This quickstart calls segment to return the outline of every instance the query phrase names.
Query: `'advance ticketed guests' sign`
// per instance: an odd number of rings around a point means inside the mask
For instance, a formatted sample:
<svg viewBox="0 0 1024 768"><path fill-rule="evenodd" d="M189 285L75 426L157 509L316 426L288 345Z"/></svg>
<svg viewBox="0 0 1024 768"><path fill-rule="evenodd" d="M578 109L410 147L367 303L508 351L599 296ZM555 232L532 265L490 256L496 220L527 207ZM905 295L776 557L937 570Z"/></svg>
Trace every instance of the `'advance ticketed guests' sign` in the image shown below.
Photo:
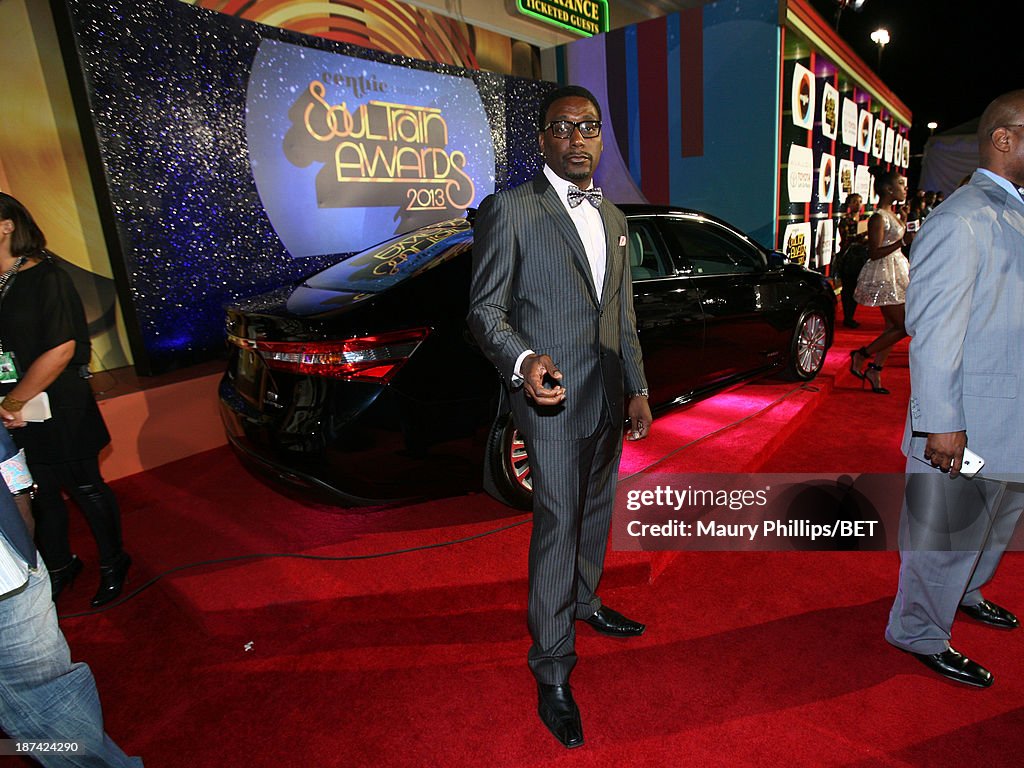
<svg viewBox="0 0 1024 768"><path fill-rule="evenodd" d="M493 191L495 160L491 129L475 83L468 78L396 66L264 39L256 54L247 90L246 131L252 172L262 202L276 233L294 258L357 251L394 234L445 219L457 218Z"/></svg>
<svg viewBox="0 0 1024 768"><path fill-rule="evenodd" d="M609 31L609 17L607 0L516 0L515 8L521 14L584 36L591 36Z"/></svg>

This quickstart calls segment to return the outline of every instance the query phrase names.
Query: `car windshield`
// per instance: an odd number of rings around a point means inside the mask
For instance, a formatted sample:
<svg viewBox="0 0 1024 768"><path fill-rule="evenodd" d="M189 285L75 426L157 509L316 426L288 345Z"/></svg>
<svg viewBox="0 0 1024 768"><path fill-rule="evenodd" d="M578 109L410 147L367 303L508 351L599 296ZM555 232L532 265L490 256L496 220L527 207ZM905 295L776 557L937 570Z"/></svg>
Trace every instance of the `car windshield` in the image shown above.
<svg viewBox="0 0 1024 768"><path fill-rule="evenodd" d="M361 292L381 292L411 277L446 261L468 249L472 243L472 229L464 218L439 223L404 234L383 242L338 263L306 280L304 284L312 288Z"/></svg>

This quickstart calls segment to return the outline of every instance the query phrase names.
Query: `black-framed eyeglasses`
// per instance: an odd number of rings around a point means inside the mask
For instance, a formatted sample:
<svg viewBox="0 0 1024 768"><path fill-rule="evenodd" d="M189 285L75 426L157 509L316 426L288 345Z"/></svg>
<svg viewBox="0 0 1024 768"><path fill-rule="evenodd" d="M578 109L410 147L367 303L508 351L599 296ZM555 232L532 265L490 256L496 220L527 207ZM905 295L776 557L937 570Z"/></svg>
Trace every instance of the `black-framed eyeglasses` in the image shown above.
<svg viewBox="0 0 1024 768"><path fill-rule="evenodd" d="M550 122L544 126L545 132L549 130L555 138L564 139L570 138L574 130L578 130L583 138L595 138L600 135L602 123L600 120L588 120L577 122L562 120Z"/></svg>
<svg viewBox="0 0 1024 768"><path fill-rule="evenodd" d="M993 128L990 132L990 137L997 129L1003 128L1024 127L1024 123L1015 123L1009 124L999 125Z"/></svg>

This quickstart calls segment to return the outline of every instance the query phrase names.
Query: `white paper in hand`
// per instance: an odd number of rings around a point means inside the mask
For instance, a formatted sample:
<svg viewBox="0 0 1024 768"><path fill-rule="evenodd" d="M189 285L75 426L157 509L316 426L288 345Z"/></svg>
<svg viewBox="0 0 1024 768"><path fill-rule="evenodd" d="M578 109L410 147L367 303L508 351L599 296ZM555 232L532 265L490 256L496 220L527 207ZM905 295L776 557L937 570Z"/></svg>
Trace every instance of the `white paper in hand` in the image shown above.
<svg viewBox="0 0 1024 768"><path fill-rule="evenodd" d="M37 395L26 402L21 412L22 418L27 422L41 422L51 418L51 410L48 396L46 392L42 392Z"/></svg>

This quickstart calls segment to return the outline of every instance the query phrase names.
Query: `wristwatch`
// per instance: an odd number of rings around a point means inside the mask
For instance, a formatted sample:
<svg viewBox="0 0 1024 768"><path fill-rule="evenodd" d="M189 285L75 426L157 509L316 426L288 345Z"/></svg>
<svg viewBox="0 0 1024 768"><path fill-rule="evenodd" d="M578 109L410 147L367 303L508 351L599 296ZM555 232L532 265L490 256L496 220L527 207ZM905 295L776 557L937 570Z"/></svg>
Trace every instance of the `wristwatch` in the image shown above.
<svg viewBox="0 0 1024 768"><path fill-rule="evenodd" d="M649 388L643 388L629 393L629 398L640 397L649 398Z"/></svg>
<svg viewBox="0 0 1024 768"><path fill-rule="evenodd" d="M11 496L18 496L28 494L31 500L34 500L36 496L36 492L38 488L37 484L33 483L33 484L11 492Z"/></svg>

